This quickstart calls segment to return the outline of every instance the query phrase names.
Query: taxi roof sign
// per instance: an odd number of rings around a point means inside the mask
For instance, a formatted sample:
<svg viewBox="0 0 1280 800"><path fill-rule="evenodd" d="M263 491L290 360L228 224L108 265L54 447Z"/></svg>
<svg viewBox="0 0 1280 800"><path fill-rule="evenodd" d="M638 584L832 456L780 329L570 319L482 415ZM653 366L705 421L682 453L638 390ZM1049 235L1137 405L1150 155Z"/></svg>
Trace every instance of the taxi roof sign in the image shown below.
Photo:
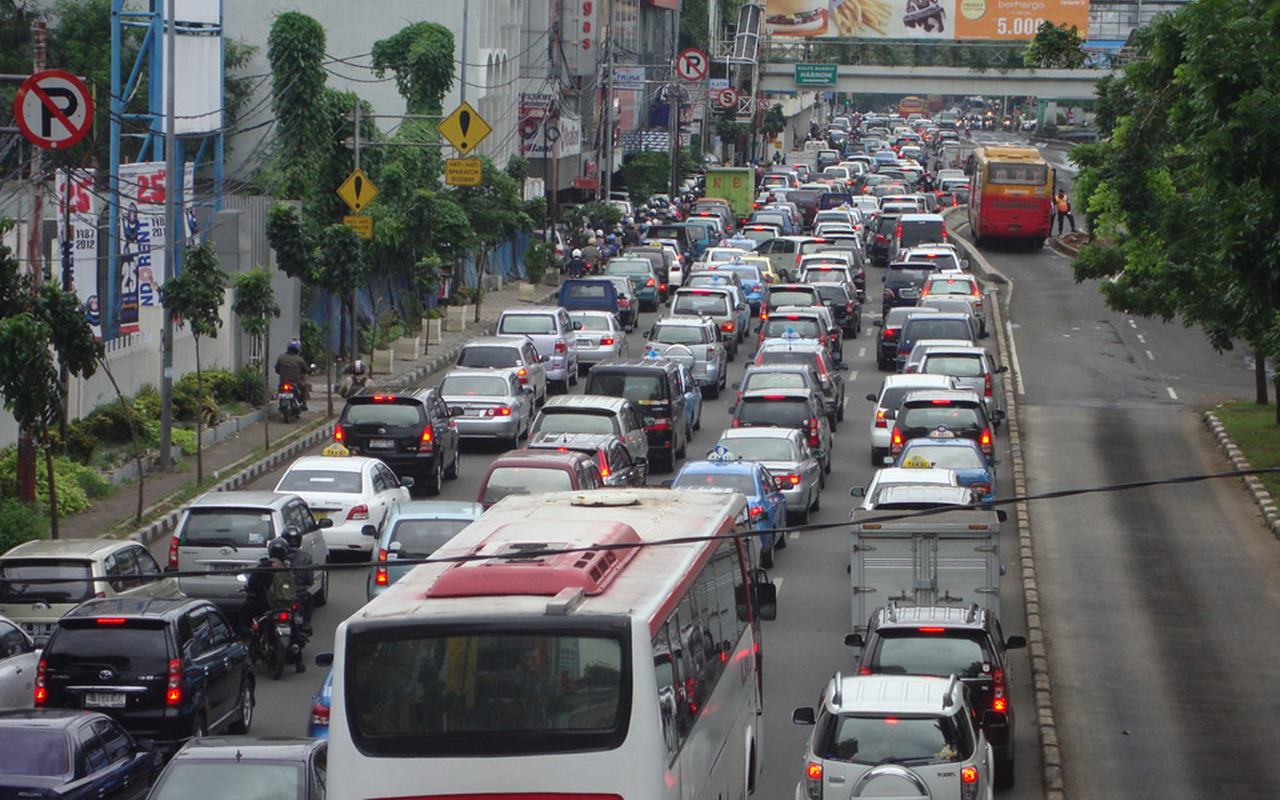
<svg viewBox="0 0 1280 800"><path fill-rule="evenodd" d="M322 456L331 457L346 457L351 455L350 450L339 442L334 442L322 450Z"/></svg>
<svg viewBox="0 0 1280 800"><path fill-rule="evenodd" d="M719 462L727 462L740 461L741 458L728 449L724 444L717 444L707 455L706 461Z"/></svg>
<svg viewBox="0 0 1280 800"><path fill-rule="evenodd" d="M904 460L901 466L904 468L918 468L931 469L934 465L932 461L923 455L917 454L910 456Z"/></svg>

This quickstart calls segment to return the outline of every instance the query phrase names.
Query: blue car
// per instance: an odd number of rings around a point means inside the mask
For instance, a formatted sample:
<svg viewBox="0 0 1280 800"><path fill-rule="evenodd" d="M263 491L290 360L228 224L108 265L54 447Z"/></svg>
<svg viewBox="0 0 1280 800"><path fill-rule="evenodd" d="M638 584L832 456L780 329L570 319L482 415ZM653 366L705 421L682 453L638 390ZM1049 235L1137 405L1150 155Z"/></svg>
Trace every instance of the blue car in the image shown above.
<svg viewBox="0 0 1280 800"><path fill-rule="evenodd" d="M672 489L698 489L711 488L735 490L744 495L747 501L751 523L754 529L761 532L759 539L761 567L772 568L775 546L780 549L786 546L785 537L776 537L772 531L787 527L786 498L778 489L774 478L760 462L743 460L723 446L718 446L703 460L687 461L671 482Z"/></svg>
<svg viewBox="0 0 1280 800"><path fill-rule="evenodd" d="M47 798L121 800L134 800L144 795L163 763L154 742L135 739L114 719L106 714L76 709L29 709L0 712L0 745L5 749L0 771L0 798Z"/></svg>
<svg viewBox="0 0 1280 800"><path fill-rule="evenodd" d="M988 508L994 499L994 491L997 485L997 475L995 467L983 453L979 444L971 439L955 438L951 439L911 439L905 443L893 466L902 467L941 468L954 470L961 485L979 491L982 504Z"/></svg>
<svg viewBox="0 0 1280 800"><path fill-rule="evenodd" d="M322 684L312 697L313 702L307 729L307 736L311 738L327 739L329 731L330 713L332 701L332 687L333 671L330 667Z"/></svg>

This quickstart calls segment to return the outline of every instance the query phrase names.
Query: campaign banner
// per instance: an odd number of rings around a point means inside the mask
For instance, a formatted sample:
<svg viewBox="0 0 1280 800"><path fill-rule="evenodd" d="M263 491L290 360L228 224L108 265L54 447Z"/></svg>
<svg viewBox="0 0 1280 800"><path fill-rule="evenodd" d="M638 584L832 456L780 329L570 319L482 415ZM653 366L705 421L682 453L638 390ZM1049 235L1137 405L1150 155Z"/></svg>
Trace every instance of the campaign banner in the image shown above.
<svg viewBox="0 0 1280 800"><path fill-rule="evenodd" d="M166 279L166 262L167 227L165 223L166 167L165 162L143 162L121 165L119 169L119 189L120 197L118 251L120 299L119 332L131 333L139 331L139 308L160 306L159 288ZM190 201L194 191L194 166L189 164L185 168L183 192L185 209L181 209L184 240L191 241L196 237L194 208Z"/></svg>
<svg viewBox="0 0 1280 800"><path fill-rule="evenodd" d="M55 176L55 195L58 199L57 219L62 242L72 244L69 254L65 250L62 256L62 269L70 279L70 290L74 292L82 307L96 338L101 338L101 303L98 290L98 220L99 208L95 191L93 170L77 169L68 177L67 171L59 170Z"/></svg>
<svg viewBox="0 0 1280 800"><path fill-rule="evenodd" d="M765 23L771 35L810 38L852 38L930 40L1029 40L1044 21L1075 26L1083 37L1088 33L1089 0L766 0Z"/></svg>

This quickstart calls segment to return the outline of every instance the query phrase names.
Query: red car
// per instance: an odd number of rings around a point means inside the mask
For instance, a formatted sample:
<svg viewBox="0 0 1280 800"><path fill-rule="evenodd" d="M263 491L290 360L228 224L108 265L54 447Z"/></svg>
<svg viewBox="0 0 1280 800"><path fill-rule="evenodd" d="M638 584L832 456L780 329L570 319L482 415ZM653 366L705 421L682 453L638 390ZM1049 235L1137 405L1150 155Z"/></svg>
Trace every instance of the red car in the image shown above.
<svg viewBox="0 0 1280 800"><path fill-rule="evenodd" d="M476 499L486 510L507 495L532 494L560 491L597 489L604 485L598 465L590 455L576 451L563 452L540 449L522 449L511 451L493 460L486 471Z"/></svg>

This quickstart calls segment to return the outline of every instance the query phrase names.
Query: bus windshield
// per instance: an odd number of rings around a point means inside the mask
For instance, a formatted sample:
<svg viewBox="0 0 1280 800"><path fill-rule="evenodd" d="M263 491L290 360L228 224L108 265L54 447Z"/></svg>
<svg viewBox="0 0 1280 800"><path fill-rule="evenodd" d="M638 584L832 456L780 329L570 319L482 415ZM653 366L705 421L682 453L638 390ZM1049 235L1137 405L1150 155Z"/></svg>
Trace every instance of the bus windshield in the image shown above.
<svg viewBox="0 0 1280 800"><path fill-rule="evenodd" d="M373 756L490 755L569 752L618 746L625 736L630 714L630 678L623 635L552 630L438 631L416 627L353 633L346 655L346 696L350 731L360 751Z"/></svg>

